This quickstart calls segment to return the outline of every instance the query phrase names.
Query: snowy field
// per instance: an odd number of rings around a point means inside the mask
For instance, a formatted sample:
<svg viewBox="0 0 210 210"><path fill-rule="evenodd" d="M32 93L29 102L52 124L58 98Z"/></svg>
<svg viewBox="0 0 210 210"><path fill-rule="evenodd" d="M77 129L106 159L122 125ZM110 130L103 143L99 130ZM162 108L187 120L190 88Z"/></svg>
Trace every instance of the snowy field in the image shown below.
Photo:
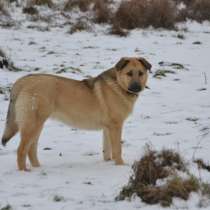
<svg viewBox="0 0 210 210"><path fill-rule="evenodd" d="M64 69L60 75L80 79L88 75L94 76L111 67L123 56L141 56L147 58L153 66L148 83L150 89L146 89L140 96L131 115L124 125L123 136L123 155L126 165L122 166L115 166L113 162L104 162L102 156L102 134L98 132L78 130L54 121L48 121L45 125L39 142L39 158L42 165L39 169L32 169L31 173L18 171L16 164L16 152L19 141L18 135L9 142L6 148L0 147L0 208L9 204L16 210L131 210L136 209L151 210L162 209L159 205L150 206L136 198L131 201L122 201L116 202L114 199L118 194L122 187L126 184L131 173L131 164L142 156L146 144L152 145L154 149L173 149L181 153L189 163L194 175L205 181L210 181L210 174L202 170L198 170L196 165L191 162L195 158L203 158L208 164L210 157L210 97L209 93L210 63L210 23L201 24L189 23L182 26L188 30L174 31L135 30L126 38L105 35L101 32L93 33L82 32L71 35L66 33L61 29L54 28L50 31L42 32L30 29L19 30L11 29L0 29L0 47L7 51L10 58L14 61L15 65L24 70L20 72L10 72L6 69L0 69L0 88L10 86L17 78L30 73L50 73L55 74ZM198 209L199 196L193 193L188 202L176 199L170 209ZM0 93L0 136L3 132L8 104L8 96ZM159 69L173 70L176 74L169 74L161 79L154 78L152 74ZM181 63L185 69L176 69L169 63ZM55 196L60 197L60 202L55 201ZM165 62L163 66L158 65L161 61ZM178 38L180 34L184 36L184 39ZM206 208L210 210L210 203Z"/></svg>

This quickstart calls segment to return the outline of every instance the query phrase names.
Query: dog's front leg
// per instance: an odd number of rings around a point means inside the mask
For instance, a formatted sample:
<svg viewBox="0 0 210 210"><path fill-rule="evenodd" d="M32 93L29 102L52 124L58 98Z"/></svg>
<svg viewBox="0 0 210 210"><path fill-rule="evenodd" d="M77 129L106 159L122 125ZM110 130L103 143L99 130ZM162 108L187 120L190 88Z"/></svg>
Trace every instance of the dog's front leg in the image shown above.
<svg viewBox="0 0 210 210"><path fill-rule="evenodd" d="M116 165L120 165L124 164L122 157L121 141L122 125L123 124L112 124L108 129L108 131L111 143L112 151L112 158L115 162Z"/></svg>
<svg viewBox="0 0 210 210"><path fill-rule="evenodd" d="M108 129L104 128L103 131L103 156L105 161L108 161L112 159L111 148L111 143L109 135L109 133Z"/></svg>

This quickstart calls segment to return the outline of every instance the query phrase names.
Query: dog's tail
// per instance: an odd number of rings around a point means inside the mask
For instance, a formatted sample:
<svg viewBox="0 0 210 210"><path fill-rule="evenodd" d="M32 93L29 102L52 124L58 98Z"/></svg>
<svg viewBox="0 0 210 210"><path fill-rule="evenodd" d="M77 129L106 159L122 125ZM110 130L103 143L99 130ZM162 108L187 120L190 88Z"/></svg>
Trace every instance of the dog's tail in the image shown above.
<svg viewBox="0 0 210 210"><path fill-rule="evenodd" d="M4 132L2 139L2 145L5 146L6 146L7 142L17 133L18 129L17 123L15 121L15 97L13 97L13 94L11 94L9 106L7 114L6 124Z"/></svg>

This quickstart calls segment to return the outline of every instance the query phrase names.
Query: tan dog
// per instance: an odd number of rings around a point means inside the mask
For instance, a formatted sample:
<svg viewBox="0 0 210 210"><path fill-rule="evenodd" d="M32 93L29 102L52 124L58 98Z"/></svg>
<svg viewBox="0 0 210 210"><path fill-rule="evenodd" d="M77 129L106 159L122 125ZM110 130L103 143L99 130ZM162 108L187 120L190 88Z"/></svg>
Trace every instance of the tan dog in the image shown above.
<svg viewBox="0 0 210 210"><path fill-rule="evenodd" d="M81 81L45 74L37 74L25 76L17 81L14 85L11 92L10 101L7 117L6 127L2 139L2 144L5 145L18 131L20 132L21 140L17 153L18 170L28 170L26 166L26 157L28 156L32 166L36 167L40 166L37 156L37 147L39 136L45 121L49 118L54 118L61 121L78 128L99 130L103 128L103 135L104 139L103 148L104 160L107 161L113 159L116 164L123 164L121 153L121 139L122 127L125 120L132 111L135 102L139 92L145 88L148 76L148 72L151 68L151 64L147 62L144 58L122 58L114 67L102 73L95 78L87 79Z"/></svg>

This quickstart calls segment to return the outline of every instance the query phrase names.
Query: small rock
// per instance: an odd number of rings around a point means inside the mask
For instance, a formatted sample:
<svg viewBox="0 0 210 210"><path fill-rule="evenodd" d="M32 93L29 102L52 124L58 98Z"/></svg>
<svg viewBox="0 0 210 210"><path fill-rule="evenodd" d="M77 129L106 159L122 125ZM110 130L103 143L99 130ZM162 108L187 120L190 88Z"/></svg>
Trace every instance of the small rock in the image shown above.
<svg viewBox="0 0 210 210"><path fill-rule="evenodd" d="M64 197L63 196L55 195L53 199L53 201L58 202L64 201Z"/></svg>
<svg viewBox="0 0 210 210"><path fill-rule="evenodd" d="M201 45L203 43L199 41L196 41L191 44L196 45Z"/></svg>

